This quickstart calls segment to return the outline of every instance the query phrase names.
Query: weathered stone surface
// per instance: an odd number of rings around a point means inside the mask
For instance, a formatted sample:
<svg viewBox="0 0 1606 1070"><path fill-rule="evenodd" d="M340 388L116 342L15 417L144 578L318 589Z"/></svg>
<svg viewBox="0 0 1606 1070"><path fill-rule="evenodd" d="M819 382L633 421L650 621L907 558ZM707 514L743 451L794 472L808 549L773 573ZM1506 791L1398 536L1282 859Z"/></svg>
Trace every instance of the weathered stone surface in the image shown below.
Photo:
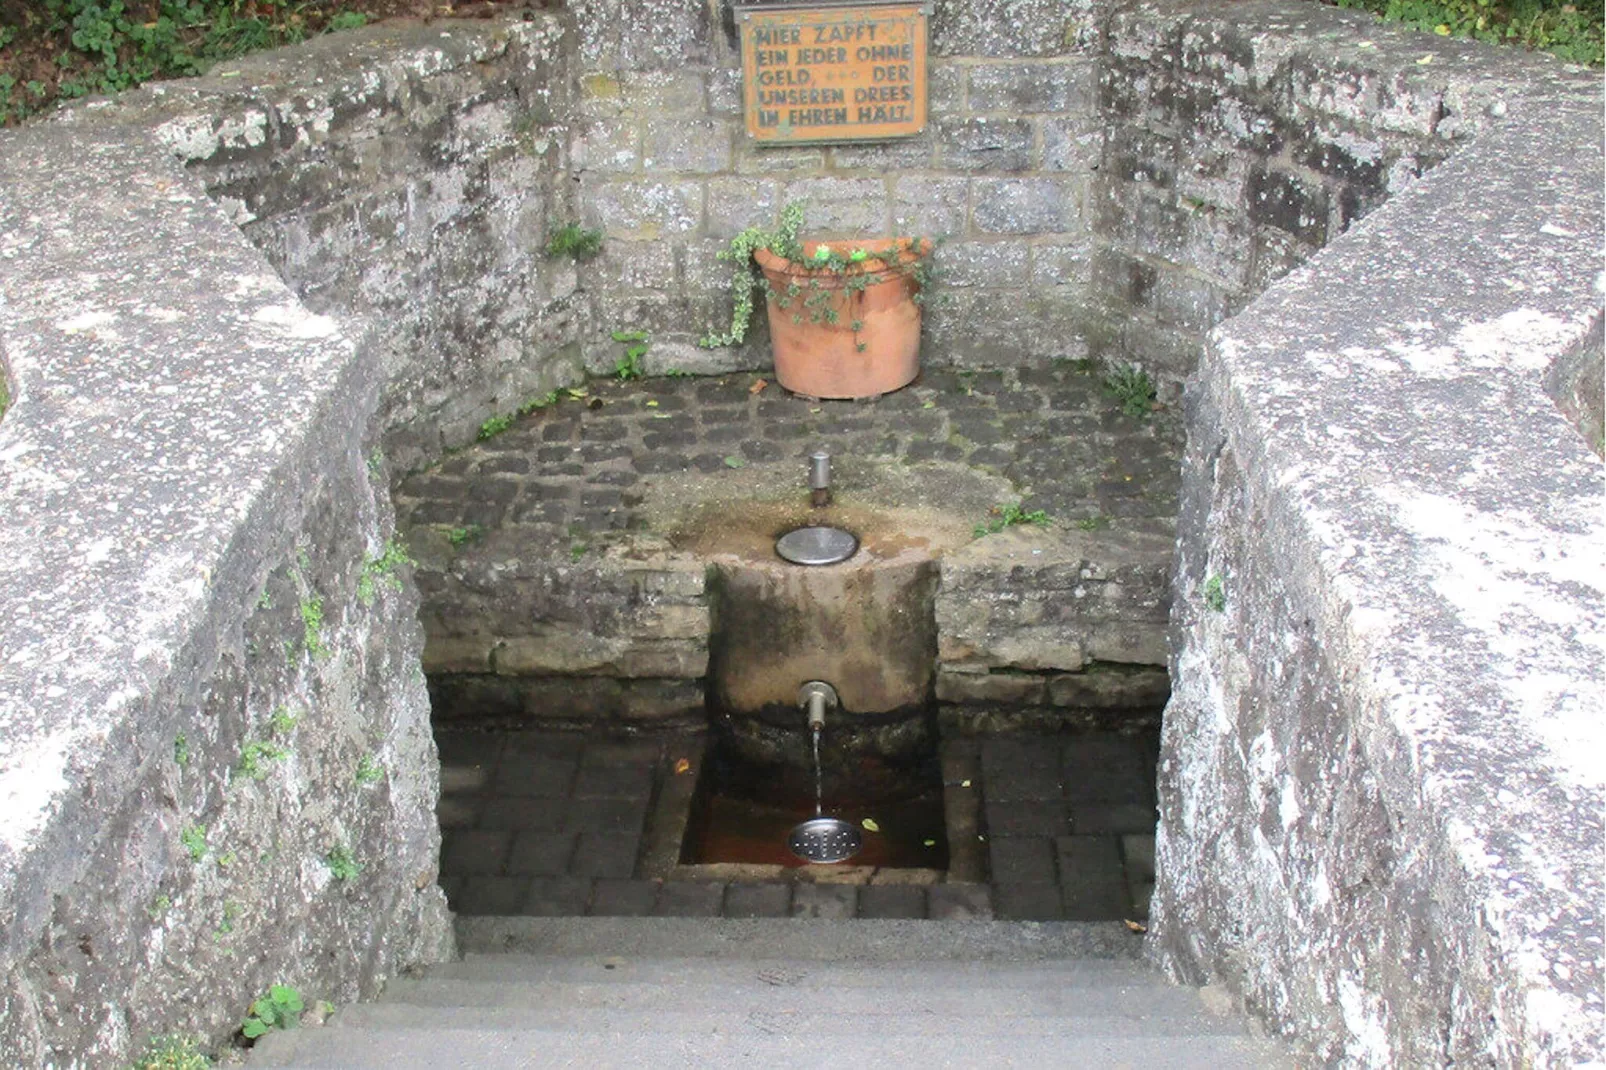
<svg viewBox="0 0 1606 1070"><path fill-rule="evenodd" d="M0 155L0 347L17 392L0 431L0 484L9 508L0 529L11 578L0 598L5 665L0 666L0 1061L8 1065L120 1065L146 1036L180 1029L223 1040L269 983L291 982L313 999L369 996L400 969L449 955L452 941L435 875L437 774L418 654L415 595L392 566L375 571L390 532L383 465L367 466L365 433L379 401L378 359L300 303L193 180L137 126L121 126L85 109L5 137Z"/></svg>
<svg viewBox="0 0 1606 1070"><path fill-rule="evenodd" d="M1165 713L1154 913L1158 952L1181 976L1219 978L1322 1060L1369 1065L1585 1065L1601 1059L1602 634L1605 630L1601 465L1542 390L1543 374L1568 354L1598 346L1602 171L1599 85L1519 96L1468 145L1213 335L1190 396L1190 433L1173 610L1173 697ZM1420 133L1419 112L1360 81L1383 98L1388 126Z"/></svg>

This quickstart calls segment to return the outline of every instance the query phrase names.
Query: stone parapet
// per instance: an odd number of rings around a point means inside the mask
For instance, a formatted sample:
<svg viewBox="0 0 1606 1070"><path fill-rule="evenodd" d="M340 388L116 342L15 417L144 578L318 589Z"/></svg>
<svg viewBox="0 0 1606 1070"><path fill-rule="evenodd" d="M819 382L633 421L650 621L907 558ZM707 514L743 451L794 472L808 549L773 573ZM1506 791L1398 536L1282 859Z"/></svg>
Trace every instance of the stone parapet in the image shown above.
<svg viewBox="0 0 1606 1070"><path fill-rule="evenodd" d="M1558 366L1599 348L1603 214L1599 79L1539 78L1486 107L1475 139L1215 332L1189 391L1189 432L1173 603L1172 694L1162 737L1154 949L1181 978L1220 980L1320 1061L1350 1065L1592 1065L1602 1058L1602 782L1606 547L1601 460L1545 391ZM1445 91L1424 111L1403 94L1380 113L1409 138L1434 136L1468 101ZM1420 85L1420 72L1405 68L1388 85ZM1467 96L1482 103L1505 90L1495 84ZM1421 55L1444 58L1436 41L1421 39Z"/></svg>
<svg viewBox="0 0 1606 1070"><path fill-rule="evenodd" d="M178 1030L223 1040L271 983L291 983L312 999L350 1000L376 993L388 975L451 954L447 913L435 881L439 835L432 816L439 781L419 652L416 597L389 545L392 517L381 459L370 466L364 433L381 387L376 357L299 302L193 178L139 127L84 110L0 138L0 346L15 393L0 430L0 543L9 566L0 609L0 1063L10 1066L122 1065L146 1036Z"/></svg>

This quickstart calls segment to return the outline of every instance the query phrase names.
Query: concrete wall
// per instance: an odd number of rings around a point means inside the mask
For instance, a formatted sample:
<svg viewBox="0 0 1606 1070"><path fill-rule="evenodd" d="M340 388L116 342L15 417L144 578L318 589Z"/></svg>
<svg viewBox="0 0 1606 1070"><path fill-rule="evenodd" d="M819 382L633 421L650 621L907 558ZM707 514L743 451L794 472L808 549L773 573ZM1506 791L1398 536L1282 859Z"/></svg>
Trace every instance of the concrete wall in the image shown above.
<svg viewBox="0 0 1606 1070"><path fill-rule="evenodd" d="M1602 1058L1602 723L1606 524L1602 465L1545 390L1554 368L1599 346L1602 227L1601 101L1598 81L1542 76L1505 84L1470 144L1213 333L1189 391L1189 437L1173 593L1172 699L1165 713L1153 925L1156 954L1183 979L1221 982L1321 1062L1353 1066L1591 1066ZM1483 94L1503 87L1486 57L1410 40L1451 85L1475 79Z"/></svg>

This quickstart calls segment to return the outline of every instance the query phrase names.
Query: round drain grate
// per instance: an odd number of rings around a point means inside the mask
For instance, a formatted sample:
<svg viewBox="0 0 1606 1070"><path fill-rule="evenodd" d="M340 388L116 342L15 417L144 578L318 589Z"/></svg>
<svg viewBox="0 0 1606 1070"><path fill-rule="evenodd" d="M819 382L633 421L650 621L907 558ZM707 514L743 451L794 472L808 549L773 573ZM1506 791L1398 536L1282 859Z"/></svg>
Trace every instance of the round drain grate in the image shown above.
<svg viewBox="0 0 1606 1070"><path fill-rule="evenodd" d="M811 863L828 864L843 861L855 855L862 847L862 838L857 828L840 819L825 817L816 817L800 824L793 829L788 839L788 848L798 857Z"/></svg>
<svg viewBox="0 0 1606 1070"><path fill-rule="evenodd" d="M857 537L842 529L825 526L810 526L793 530L782 535L775 544L777 555L789 562L804 565L831 565L847 560L855 554L859 545Z"/></svg>

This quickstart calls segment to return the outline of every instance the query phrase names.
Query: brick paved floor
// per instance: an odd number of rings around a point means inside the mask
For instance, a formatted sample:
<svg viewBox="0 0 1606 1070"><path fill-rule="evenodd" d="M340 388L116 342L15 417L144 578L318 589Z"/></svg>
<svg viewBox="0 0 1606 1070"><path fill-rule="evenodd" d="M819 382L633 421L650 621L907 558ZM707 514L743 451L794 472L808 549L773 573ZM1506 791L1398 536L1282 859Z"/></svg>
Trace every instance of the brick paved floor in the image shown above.
<svg viewBox="0 0 1606 1070"><path fill-rule="evenodd" d="M1183 439L1179 413L1172 407L1137 418L1124 415L1095 374L1070 365L968 373L945 369L927 370L912 386L871 401L815 401L790 395L772 383L754 394L760 374L588 382L579 397L561 391L561 399L515 421L511 427L401 482L396 494L399 527L462 530L516 527L532 549L568 549L578 536L637 527L645 484L691 471L708 473L748 464L799 458L824 444L837 456L960 463L1011 480L1026 499L1025 509L1043 509L1064 524L1114 518L1168 529L1174 519Z"/></svg>
<svg viewBox="0 0 1606 1070"><path fill-rule="evenodd" d="M973 829L949 827L950 835L976 835L984 846L985 880L951 881L954 874L841 865L780 869L739 865L679 866L679 842L705 743L700 735L664 734L618 739L546 732L485 732L454 728L438 730L444 788L439 811L444 837L441 881L455 910L466 914L862 917L873 918L1143 919L1153 881L1155 741L1110 735L1046 736L1006 735L946 742L942 760L947 793L973 793L980 818Z"/></svg>

